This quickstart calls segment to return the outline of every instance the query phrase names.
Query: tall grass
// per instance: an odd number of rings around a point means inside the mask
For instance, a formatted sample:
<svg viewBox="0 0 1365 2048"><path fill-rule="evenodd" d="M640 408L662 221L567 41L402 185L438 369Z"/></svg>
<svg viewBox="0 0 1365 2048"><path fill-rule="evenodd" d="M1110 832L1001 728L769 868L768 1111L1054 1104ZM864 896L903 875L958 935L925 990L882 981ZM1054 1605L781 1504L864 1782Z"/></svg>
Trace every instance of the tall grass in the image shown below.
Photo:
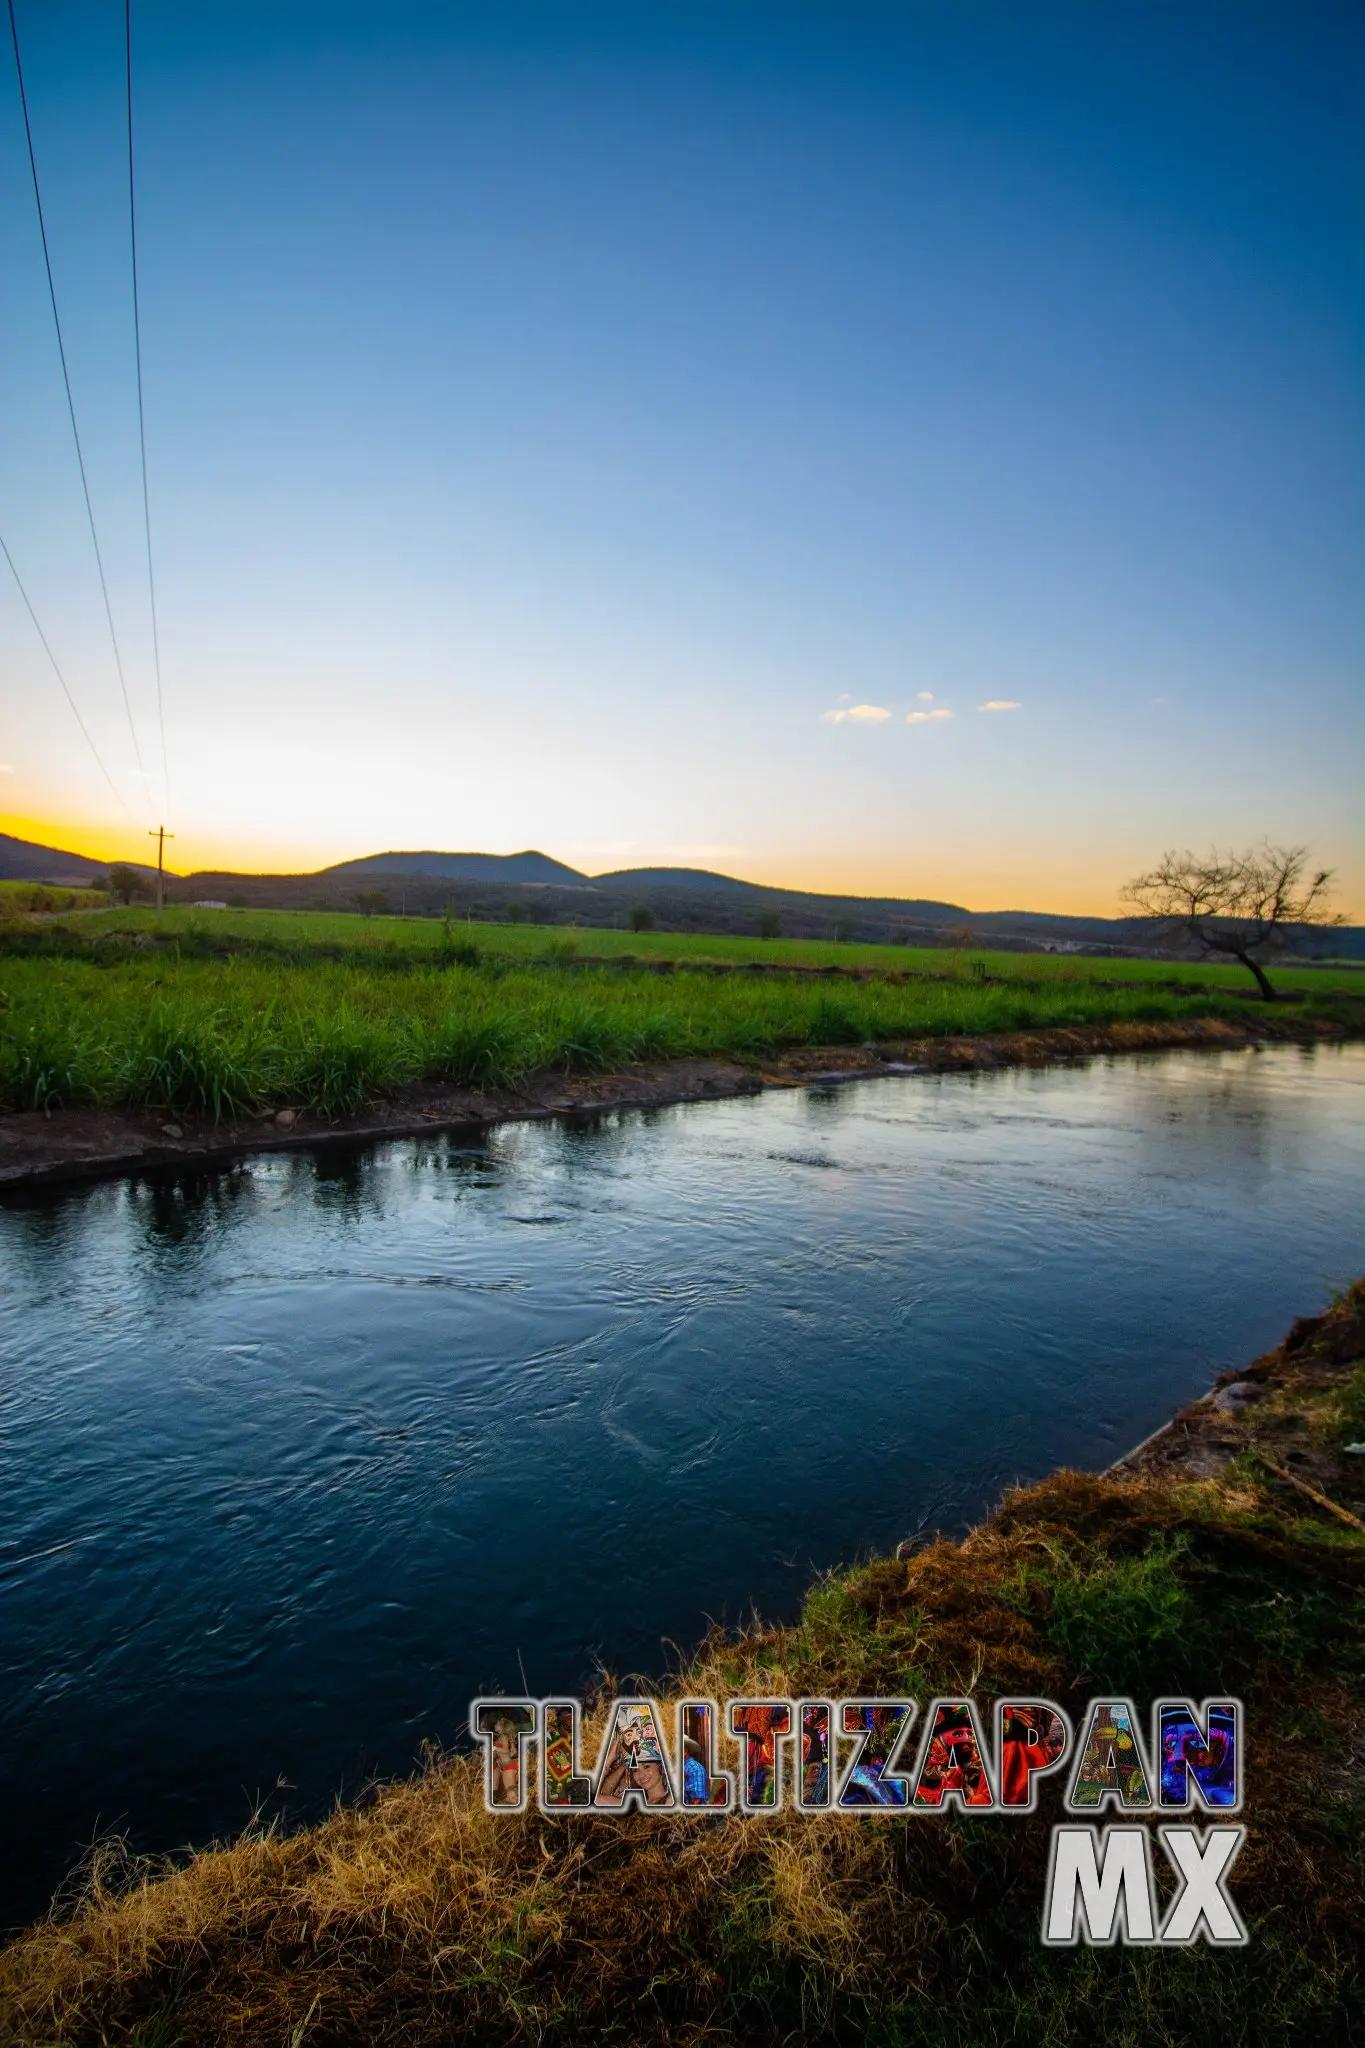
<svg viewBox="0 0 1365 2048"><path fill-rule="evenodd" d="M0 1103L15 1110L88 1105L158 1105L215 1120L279 1102L307 1105L331 1116L351 1111L374 1092L424 1080L480 1086L512 1087L536 1071L602 1072L642 1060L731 1055L760 1058L785 1048L1178 1017L1245 1008L1220 997L1059 980L976 984L958 980L825 982L802 974L722 976L679 968L664 978L642 969L491 963L473 966L319 960L303 965L255 955L201 959L135 953L98 965L96 948L79 957L0 957Z"/></svg>

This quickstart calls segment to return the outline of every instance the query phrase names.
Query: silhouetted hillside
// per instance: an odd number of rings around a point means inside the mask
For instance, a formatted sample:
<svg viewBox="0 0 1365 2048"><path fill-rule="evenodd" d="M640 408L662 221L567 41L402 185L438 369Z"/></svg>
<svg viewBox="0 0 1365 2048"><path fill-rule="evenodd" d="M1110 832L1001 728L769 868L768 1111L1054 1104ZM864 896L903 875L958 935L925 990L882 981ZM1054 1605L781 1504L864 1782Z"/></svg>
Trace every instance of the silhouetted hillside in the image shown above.
<svg viewBox="0 0 1365 2048"><path fill-rule="evenodd" d="M1139 922L1024 911L975 912L938 900L826 895L771 887L697 868L636 868L589 876L534 849L504 856L472 852L398 851L356 858L306 875L265 875L209 870L167 879L167 900L184 903L209 898L239 907L376 911L497 922L519 917L541 924L628 928L643 906L658 930L754 935L761 919L777 917L783 936L916 945L1151 955L1151 931ZM0 834L0 878L77 885L107 870L107 864ZM1308 955L1365 960L1365 928L1349 927L1306 936L1302 949Z"/></svg>
<svg viewBox="0 0 1365 2048"><path fill-rule="evenodd" d="M318 879L328 876L367 879L381 875L423 876L437 878L529 884L585 885L590 878L534 849L504 856L473 852L390 852L350 860L318 871Z"/></svg>
<svg viewBox="0 0 1365 2048"><path fill-rule="evenodd" d="M691 868L636 868L609 872L592 878L595 886L606 888L638 889L665 888L751 892L755 885L716 872Z"/></svg>
<svg viewBox="0 0 1365 2048"><path fill-rule="evenodd" d="M111 864L0 833L0 880L28 881L70 887L87 885L94 879L107 874ZM154 865L123 863L142 873L155 874Z"/></svg>

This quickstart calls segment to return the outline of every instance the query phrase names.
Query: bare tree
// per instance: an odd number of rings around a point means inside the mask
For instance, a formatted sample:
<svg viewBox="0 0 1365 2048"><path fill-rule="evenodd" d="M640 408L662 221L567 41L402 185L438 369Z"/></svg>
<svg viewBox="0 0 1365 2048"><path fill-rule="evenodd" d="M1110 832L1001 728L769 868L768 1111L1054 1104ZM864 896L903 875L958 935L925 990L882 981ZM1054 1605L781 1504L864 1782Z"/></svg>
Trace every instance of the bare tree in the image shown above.
<svg viewBox="0 0 1365 2048"><path fill-rule="evenodd" d="M1203 956L1224 955L1238 961L1254 976L1264 1000L1274 1000L1275 992L1263 966L1305 929L1341 926L1347 919L1324 908L1333 870L1310 871L1305 846L1281 847L1267 842L1242 854L1212 852L1205 858L1167 850L1157 868L1128 882L1121 894L1141 916L1171 935L1184 934L1194 941Z"/></svg>

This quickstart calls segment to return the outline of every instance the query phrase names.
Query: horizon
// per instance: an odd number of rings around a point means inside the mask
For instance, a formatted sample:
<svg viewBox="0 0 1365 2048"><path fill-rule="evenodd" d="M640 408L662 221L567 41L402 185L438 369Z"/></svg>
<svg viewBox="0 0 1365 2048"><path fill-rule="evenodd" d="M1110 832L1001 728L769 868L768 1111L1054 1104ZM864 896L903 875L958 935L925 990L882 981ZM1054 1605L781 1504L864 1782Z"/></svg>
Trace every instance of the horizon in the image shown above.
<svg viewBox="0 0 1365 2048"><path fill-rule="evenodd" d="M209 862L166 864L166 876L181 881L202 873L258 879L306 876L355 861L378 859L388 854L407 859L424 852L440 857L465 854L505 859L531 853L576 868L588 882L637 871L672 867L719 874L754 887L823 896L944 903L974 915L1019 913L1125 921L1135 916L1115 894L1108 909L1027 900L971 902L956 894L941 894L919 887L838 886L817 881L793 882L778 875L736 874L724 868L708 868L701 862L659 858L622 862L613 868L588 869L537 844L499 848L463 846L409 848L391 846L374 853L357 853L353 847L296 867L250 867ZM76 826L59 842L39 821L16 819L0 812L0 833L82 859L155 869L155 864L131 837L124 846L116 832L111 836L120 850L109 852L110 835ZM1365 917L1345 896L1337 870L1332 871L1330 908L1342 914L1349 928Z"/></svg>
<svg viewBox="0 0 1365 2048"><path fill-rule="evenodd" d="M585 884L673 870L681 874L705 874L753 888L841 900L912 904L916 902L959 911L970 917L1020 915L1059 918L1090 918L1122 922L1142 921L1141 914L1122 907L1111 913L1064 911L1020 901L973 905L954 899L884 891L802 889L793 884L672 863L648 862L615 869L571 870ZM393 859L448 858L501 859L537 858L570 868L570 864L539 846L526 846L498 853L482 848L388 848L368 854L351 853L317 868L285 870L165 867L167 880L190 881L201 876L258 881L303 879L332 872L336 867ZM373 869L373 878L417 882L442 878L422 871ZM98 852L79 853L74 847L50 847L52 852L88 860L104 860ZM506 885L514 889L554 888L555 883L514 879ZM124 863L154 874L156 865L128 854ZM1346 911L1341 928L1348 931L1360 928ZM117 856L106 863L112 868L120 863Z"/></svg>
<svg viewBox="0 0 1365 2048"><path fill-rule="evenodd" d="M700 866L777 888L1115 917L1122 884L1172 847L1303 841L1339 878L1335 907L1365 917L1365 855L1357 793L1365 718L1357 556L1365 516L1364 169L1355 140L1365 23L1336 5L1234 19L1211 5L1141 21L1074 8L717 10L522 7L451 18L408 0L375 19L353 4L133 8L142 344L170 791L163 792L146 585L128 272L122 14L100 0L16 8L58 300L144 772L118 694L66 416L13 69L0 101L0 256L14 284L0 361L15 403L0 485L0 528L129 817L113 804L1 562L0 829L91 858L144 862L163 815L179 872L310 873L374 845L558 851L577 870Z"/></svg>

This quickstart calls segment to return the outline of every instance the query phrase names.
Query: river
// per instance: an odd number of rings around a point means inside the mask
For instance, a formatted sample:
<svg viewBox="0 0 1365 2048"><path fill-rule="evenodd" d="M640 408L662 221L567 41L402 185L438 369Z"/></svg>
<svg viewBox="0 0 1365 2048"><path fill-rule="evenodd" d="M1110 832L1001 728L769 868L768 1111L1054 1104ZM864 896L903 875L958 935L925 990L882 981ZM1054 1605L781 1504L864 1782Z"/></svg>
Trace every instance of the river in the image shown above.
<svg viewBox="0 0 1365 2048"><path fill-rule="evenodd" d="M0 1923L34 1913L97 1831L161 1850L239 1830L255 1807L304 1818L375 1773L407 1772L424 1738L455 1744L475 1691L573 1688L594 1670L657 1672L712 1619L791 1616L814 1572L930 1526L961 1529L1013 1479L1111 1462L1227 1367L1248 1360L1365 1267L1365 1047L1166 1054L1028 1071L881 1079L653 1111L500 1126L470 1136L260 1156L212 1174L126 1180L9 1203L0 1214L0 1543Z"/></svg>

